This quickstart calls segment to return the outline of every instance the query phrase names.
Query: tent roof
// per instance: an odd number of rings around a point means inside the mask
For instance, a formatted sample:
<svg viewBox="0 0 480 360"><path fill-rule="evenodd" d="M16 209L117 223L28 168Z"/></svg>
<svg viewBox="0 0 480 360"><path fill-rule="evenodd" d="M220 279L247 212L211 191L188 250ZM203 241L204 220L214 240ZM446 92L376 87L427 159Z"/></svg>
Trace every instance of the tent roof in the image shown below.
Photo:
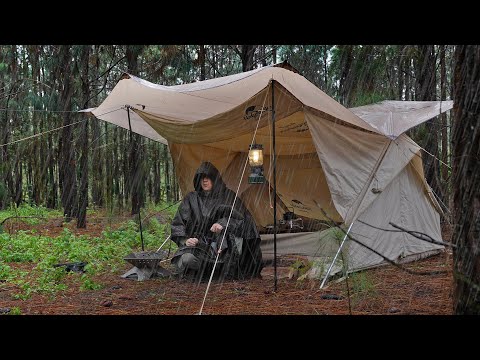
<svg viewBox="0 0 480 360"><path fill-rule="evenodd" d="M133 107L135 111L130 111L132 130L155 140L165 142L154 134L155 130L144 121L140 121L140 116L131 117L134 112L157 123L161 123L164 131L159 133L164 139L175 142L186 141L185 137L174 139L175 135L187 126L207 121L234 110L242 105L268 87L272 78L276 81L304 107L315 109L331 119L338 120L371 132L377 132L377 130L337 102L299 74L281 67L268 66L243 73L187 84L171 86L166 86L155 84L131 75L121 79L103 103L91 112L98 118L113 123L128 129L128 121L125 112L125 104ZM134 122L139 124L134 128Z"/></svg>
<svg viewBox="0 0 480 360"><path fill-rule="evenodd" d="M453 107L453 101L385 101L375 104L347 109L326 94L287 64L282 63L232 75L186 84L171 86L166 86L153 83L129 74L125 74L102 104L96 108L82 110L86 112L91 112L98 118L125 128L148 138L167 144L167 140L174 142L189 142L185 135L185 126L197 126L201 123L216 118L224 118L234 114L233 110L245 104L269 86L271 79L275 80L304 107L315 109L331 120L343 122L355 127L384 135L392 139L396 138L409 129ZM131 107L129 124L126 105ZM161 126L153 128L152 122Z"/></svg>

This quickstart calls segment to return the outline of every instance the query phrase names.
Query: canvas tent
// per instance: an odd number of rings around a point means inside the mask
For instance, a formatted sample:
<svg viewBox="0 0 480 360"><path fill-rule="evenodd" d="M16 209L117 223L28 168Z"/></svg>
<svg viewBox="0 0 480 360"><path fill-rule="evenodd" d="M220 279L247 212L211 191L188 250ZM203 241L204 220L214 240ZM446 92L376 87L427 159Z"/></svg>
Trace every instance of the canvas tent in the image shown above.
<svg viewBox="0 0 480 360"><path fill-rule="evenodd" d="M452 101L434 102L416 102L386 101L378 104L347 109L296 72L282 66L269 66L238 74L187 84L172 86L157 85L126 73L98 108L86 109L100 119L128 129L169 146L182 194L193 190L192 178L201 161L211 161L220 171L228 187L235 191L252 213L258 225L264 227L273 222L272 197L272 105L275 112L277 219L286 211L292 209L299 216L321 220L331 219L348 227L352 236L394 261L406 261L436 252L443 247L422 241L402 232L386 232L376 228L391 228L390 221L408 229L419 231L441 241L440 220L441 209L424 177L421 148L404 133L411 128L453 107ZM331 261L331 255L338 247L338 241L329 231L292 234L278 234L277 239L277 254L295 254L304 255L315 261ZM380 265L384 259L352 241L344 248L349 272ZM266 184L248 184L248 167L246 163L249 146L253 142L263 145ZM262 235L262 247L265 258L273 253L272 235Z"/></svg>

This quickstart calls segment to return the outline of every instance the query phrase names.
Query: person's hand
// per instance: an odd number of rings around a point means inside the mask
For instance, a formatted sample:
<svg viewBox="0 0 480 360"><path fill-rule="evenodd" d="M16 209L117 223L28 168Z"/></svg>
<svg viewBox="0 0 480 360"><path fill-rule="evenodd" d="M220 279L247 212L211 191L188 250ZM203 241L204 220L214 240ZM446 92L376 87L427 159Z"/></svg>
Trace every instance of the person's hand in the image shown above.
<svg viewBox="0 0 480 360"><path fill-rule="evenodd" d="M211 231L215 233L219 233L221 230L222 232L223 226L217 223L215 223L215 225L214 223L210 229L210 231Z"/></svg>
<svg viewBox="0 0 480 360"><path fill-rule="evenodd" d="M187 247L188 246L195 246L198 242L199 240L196 238L190 238L188 239L187 239L185 243Z"/></svg>

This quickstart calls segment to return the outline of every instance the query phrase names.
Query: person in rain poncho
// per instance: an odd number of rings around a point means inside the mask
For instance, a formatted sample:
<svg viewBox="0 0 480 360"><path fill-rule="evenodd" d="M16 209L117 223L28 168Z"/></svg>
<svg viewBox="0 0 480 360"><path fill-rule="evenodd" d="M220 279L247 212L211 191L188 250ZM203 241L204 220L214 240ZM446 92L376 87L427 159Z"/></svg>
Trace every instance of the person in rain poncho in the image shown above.
<svg viewBox="0 0 480 360"><path fill-rule="evenodd" d="M171 239L180 247L171 260L180 276L201 279L209 276L218 253L218 258L215 272L224 278L245 279L259 276L262 266L262 254L260 248L260 237L252 215L237 196L235 201L235 193L226 187L217 168L211 162L203 162L197 170L193 178L194 190L186 195L179 207L171 225Z"/></svg>

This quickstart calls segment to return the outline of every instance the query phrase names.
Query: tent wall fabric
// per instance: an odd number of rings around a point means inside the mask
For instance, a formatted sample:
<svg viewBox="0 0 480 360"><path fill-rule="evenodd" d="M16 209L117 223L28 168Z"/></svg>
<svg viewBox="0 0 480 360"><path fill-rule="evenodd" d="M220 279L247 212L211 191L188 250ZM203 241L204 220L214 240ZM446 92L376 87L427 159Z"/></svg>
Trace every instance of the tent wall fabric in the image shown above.
<svg viewBox="0 0 480 360"><path fill-rule="evenodd" d="M423 232L441 241L439 215L441 211L423 175L420 147L403 132L451 108L451 102L385 102L366 107L347 109L319 89L299 74L278 66L270 66L243 73L189 84L173 86L157 85L130 75L121 79L103 103L90 111L98 118L128 129L169 146L180 188L183 194L193 190L192 176L202 161L210 161L218 168L227 186L238 194L251 212L259 226L265 227L273 223L272 154L272 98L275 115L277 197L277 219L287 210L310 219L330 220L352 226L352 234L392 260L399 261L408 257L437 251L442 247L427 243L400 232L381 231L373 227L389 228L389 220L408 229ZM338 248L336 241L324 247L318 244L321 233L316 232L301 234L279 234L279 252L299 253L314 258L325 257L326 249ZM253 142L263 144L266 184L248 184L247 157L249 146ZM348 272L381 264L382 258L351 242L348 246ZM269 252L269 234L262 243L265 253ZM130 125L127 118L127 107L130 114Z"/></svg>

